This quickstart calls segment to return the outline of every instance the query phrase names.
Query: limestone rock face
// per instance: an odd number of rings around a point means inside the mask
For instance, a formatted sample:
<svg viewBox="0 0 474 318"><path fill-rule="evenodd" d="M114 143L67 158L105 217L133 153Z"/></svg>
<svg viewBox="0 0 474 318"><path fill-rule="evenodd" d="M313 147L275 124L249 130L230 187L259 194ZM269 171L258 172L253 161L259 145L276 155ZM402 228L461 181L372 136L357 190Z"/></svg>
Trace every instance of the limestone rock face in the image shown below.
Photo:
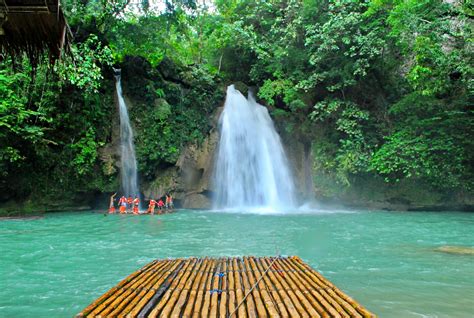
<svg viewBox="0 0 474 318"><path fill-rule="evenodd" d="M219 116L222 111L222 107L217 109L212 119L213 128L205 139L201 144L190 144L183 149L175 166L164 169L159 169L156 174L156 179L149 184L145 184L143 190L146 200L159 197L164 196L166 192L172 192L177 206L183 208L211 208L212 182L212 178L214 163L214 154L218 143L219 135L217 129L217 124Z"/></svg>

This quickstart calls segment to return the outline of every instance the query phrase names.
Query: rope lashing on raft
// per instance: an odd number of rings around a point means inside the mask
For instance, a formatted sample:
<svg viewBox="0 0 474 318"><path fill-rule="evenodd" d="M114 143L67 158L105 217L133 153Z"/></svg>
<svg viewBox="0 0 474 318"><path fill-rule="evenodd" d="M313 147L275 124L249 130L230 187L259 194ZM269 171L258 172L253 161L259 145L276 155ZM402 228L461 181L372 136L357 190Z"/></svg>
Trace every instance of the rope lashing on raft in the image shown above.
<svg viewBox="0 0 474 318"><path fill-rule="evenodd" d="M275 257L273 261L271 263L266 269L262 275L252 287L249 291L243 298L239 304L238 304L234 310L234 311L229 314L228 318L231 318L238 310L240 306L244 303L246 299L251 293L254 289L256 287L269 271L270 269L276 261L276 260L280 258L280 256L276 257Z"/></svg>

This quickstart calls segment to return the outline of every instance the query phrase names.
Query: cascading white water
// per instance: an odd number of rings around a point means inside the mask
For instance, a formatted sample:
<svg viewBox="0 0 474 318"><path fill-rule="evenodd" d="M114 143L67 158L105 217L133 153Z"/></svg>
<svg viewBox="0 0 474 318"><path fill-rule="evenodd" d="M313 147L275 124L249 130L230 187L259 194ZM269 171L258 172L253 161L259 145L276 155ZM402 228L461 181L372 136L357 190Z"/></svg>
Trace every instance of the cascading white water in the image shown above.
<svg viewBox="0 0 474 318"><path fill-rule="evenodd" d="M266 107L259 105L250 93L247 99L232 85L227 88L227 95L224 108L220 118L220 139L216 162L216 168L214 176L215 198L215 209L235 209L239 210L258 209L280 211L294 206L294 183L288 166L288 162L278 134Z"/></svg>
<svg viewBox="0 0 474 318"><path fill-rule="evenodd" d="M137 165L133 140L133 132L130 123L127 107L122 94L121 79L121 75L116 73L116 90L119 104L120 124L120 139L121 161L121 183L123 194L126 196L139 196L137 177Z"/></svg>

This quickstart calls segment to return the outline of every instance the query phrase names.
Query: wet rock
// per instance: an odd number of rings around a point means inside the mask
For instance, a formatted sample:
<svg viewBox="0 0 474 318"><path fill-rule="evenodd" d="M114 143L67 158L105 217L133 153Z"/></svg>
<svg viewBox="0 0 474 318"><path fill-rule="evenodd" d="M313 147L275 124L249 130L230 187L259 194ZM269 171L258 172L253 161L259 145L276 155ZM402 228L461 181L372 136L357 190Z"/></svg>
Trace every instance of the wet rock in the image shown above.
<svg viewBox="0 0 474 318"><path fill-rule="evenodd" d="M436 248L435 251L440 252L452 254L463 255L470 255L474 256L474 247L458 246L443 246Z"/></svg>

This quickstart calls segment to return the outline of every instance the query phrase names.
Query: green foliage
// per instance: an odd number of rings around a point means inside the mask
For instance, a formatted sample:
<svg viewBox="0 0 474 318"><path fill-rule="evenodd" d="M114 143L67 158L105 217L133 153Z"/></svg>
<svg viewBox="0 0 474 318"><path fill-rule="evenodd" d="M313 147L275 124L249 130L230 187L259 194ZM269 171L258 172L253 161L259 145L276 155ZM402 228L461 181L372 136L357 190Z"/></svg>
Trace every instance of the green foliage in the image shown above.
<svg viewBox="0 0 474 318"><path fill-rule="evenodd" d="M202 142L209 131L211 123L209 117L222 98L222 93L217 90L214 83L215 79L206 69L194 67L179 70L179 74L173 75L181 81L192 84L188 90L174 83L156 80L147 84L141 83L133 90L140 90L149 85L160 85L161 87L148 90L148 97L151 102L134 104L131 111L132 117L137 118L135 128L137 132L136 147L140 173L145 180L151 180L157 175L156 166L175 165L184 146L190 144ZM144 100L140 97L137 101Z"/></svg>
<svg viewBox="0 0 474 318"><path fill-rule="evenodd" d="M398 118L401 122L393 133L386 138L386 142L375 154L372 161L372 167L381 174L386 176L387 180L398 181L403 178L424 179L441 188L472 187L473 173L469 163L473 159L472 151L474 147L474 143L470 137L474 123L471 111L456 110L452 104L449 108L442 102L431 97L425 97L412 94L403 99L395 105L391 113Z"/></svg>
<svg viewBox="0 0 474 318"><path fill-rule="evenodd" d="M61 79L84 90L88 94L98 93L103 77L101 69L101 66L112 66L112 52L107 46L103 46L99 41L97 35L90 35L85 42L72 45L71 50L74 57L71 61L67 61L56 65L56 71Z"/></svg>

